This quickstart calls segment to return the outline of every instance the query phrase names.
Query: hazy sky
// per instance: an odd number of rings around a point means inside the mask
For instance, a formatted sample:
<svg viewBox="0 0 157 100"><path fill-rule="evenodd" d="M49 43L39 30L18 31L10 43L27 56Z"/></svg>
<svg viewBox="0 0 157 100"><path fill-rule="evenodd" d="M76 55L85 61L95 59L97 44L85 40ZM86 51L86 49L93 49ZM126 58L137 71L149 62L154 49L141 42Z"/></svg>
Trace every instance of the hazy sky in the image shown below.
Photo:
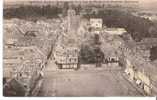
<svg viewBox="0 0 157 100"><path fill-rule="evenodd" d="M143 8L154 9L156 9L157 11L157 0L136 0L138 1L139 1L139 6ZM33 1L31 0L5 0L3 1L7 3L16 2L29 1ZM33 0L36 1L56 1L54 0ZM116 0L109 0L112 1L118 1ZM120 1L125 1L123 0L117 0ZM108 0L103 0L106 1L110 1ZM68 1L70 0L66 0L64 1ZM56 0L59 1L60 1L60 0ZM86 1L87 1L87 0L83 0ZM62 1L64 0L61 0ZM77 1L78 0L76 0L76 1ZM88 0L89 1L91 0ZM94 0L92 0L92 1L93 1ZM95 0L95 1L96 1L97 0ZM135 1L135 0L134 0L134 1Z"/></svg>

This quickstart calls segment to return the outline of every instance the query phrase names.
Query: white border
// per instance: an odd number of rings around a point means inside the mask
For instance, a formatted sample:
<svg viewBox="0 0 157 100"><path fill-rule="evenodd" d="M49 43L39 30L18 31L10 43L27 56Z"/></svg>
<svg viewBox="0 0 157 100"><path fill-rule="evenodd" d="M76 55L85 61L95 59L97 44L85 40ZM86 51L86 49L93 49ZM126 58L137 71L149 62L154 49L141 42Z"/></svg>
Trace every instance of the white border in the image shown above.
<svg viewBox="0 0 157 100"><path fill-rule="evenodd" d="M2 98L2 90L3 92L2 84L3 80L2 82L3 70L2 71L3 68L3 61L2 63L3 59L2 61L3 57L3 51L2 53L3 49L3 45L2 47L3 43L3 0L0 0L0 58L1 56L0 63L0 74L1 72L0 79L0 95ZM1 97L0 100L2 100Z"/></svg>
<svg viewBox="0 0 157 100"><path fill-rule="evenodd" d="M51 100L49 99L54 100L75 100L73 99L78 100L156 100L156 98L154 97L2 97L2 99L0 98L2 100L22 100L20 99L25 100L29 100L27 99L32 100L41 100L45 99L46 100Z"/></svg>
<svg viewBox="0 0 157 100"><path fill-rule="evenodd" d="M1 56L0 62L0 66L1 64L0 69L1 74L0 77L0 90L1 88L0 93L0 100L11 100L9 99L14 100L19 100L23 99L24 100L29 100L27 99L32 100L40 100L44 99L49 100L47 99L60 100L68 100L73 99L80 100L78 99L86 100L90 100L88 99L93 100L98 100L96 99L102 100L106 100L104 99L109 100L156 100L156 98L154 97L3 97L2 90L3 90L2 85L2 81L3 71L2 69L3 65L2 60L3 62L2 58L3 60L3 0L0 0L0 58Z"/></svg>

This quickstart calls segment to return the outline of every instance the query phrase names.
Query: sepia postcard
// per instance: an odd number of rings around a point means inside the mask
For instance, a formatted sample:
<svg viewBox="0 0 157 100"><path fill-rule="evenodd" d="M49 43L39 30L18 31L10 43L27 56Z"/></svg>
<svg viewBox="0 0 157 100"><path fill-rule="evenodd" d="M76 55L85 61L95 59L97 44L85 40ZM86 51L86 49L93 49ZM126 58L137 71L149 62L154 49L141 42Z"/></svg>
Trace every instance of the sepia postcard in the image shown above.
<svg viewBox="0 0 157 100"><path fill-rule="evenodd" d="M148 96L150 97L157 96L157 0L4 0L3 3L3 85L3 96L6 97L120 97L144 97Z"/></svg>

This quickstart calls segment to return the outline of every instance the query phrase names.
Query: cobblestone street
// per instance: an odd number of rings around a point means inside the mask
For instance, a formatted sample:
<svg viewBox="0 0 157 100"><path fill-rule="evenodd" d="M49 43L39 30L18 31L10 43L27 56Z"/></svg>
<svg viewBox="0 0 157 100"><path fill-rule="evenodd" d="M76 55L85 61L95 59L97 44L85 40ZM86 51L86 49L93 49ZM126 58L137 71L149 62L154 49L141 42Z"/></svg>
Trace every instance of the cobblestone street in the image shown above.
<svg viewBox="0 0 157 100"><path fill-rule="evenodd" d="M127 81L122 77L122 72L119 70L115 70L111 71L107 70L79 70L77 71L65 69L66 70L54 70L56 65L52 62L54 61L50 61L45 71L44 81L43 86L40 91L39 96L139 96L143 95Z"/></svg>

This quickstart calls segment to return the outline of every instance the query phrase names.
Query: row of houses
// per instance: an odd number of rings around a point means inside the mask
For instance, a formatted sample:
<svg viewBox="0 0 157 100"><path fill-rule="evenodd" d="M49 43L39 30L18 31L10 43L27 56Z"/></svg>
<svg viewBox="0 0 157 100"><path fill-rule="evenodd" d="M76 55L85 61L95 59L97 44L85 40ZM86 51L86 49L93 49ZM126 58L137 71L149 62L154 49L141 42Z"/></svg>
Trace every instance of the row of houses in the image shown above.
<svg viewBox="0 0 157 100"><path fill-rule="evenodd" d="M39 78L42 72L42 70L45 66L46 58L46 56L41 54L41 52L37 47L33 46L31 47L18 47L6 48L4 49L3 66L3 79L5 79L6 83L4 85L4 89L5 87L5 86L10 84L11 82L12 84L12 80L16 80L20 85L25 87L26 91L22 91L24 92L28 92L32 91L33 88L37 79ZM9 93L9 89L4 95L10 95L12 94L7 94L8 91ZM17 84L13 84L16 85L11 87L16 87ZM15 95L19 95L18 93ZM29 90L29 91L26 90L30 89ZM11 89L10 91L12 91ZM15 89L14 91L16 91ZM30 92L29 94L31 94ZM5 93L5 90L4 91Z"/></svg>
<svg viewBox="0 0 157 100"><path fill-rule="evenodd" d="M71 43L67 43L69 44L65 45L66 43L60 40L63 40L63 38L61 35L60 38L56 44L53 50L53 52L54 58L56 63L60 69L78 69L80 67L79 58L80 51L79 47L75 45L70 45ZM103 30L103 25L102 27L103 22L102 19L98 18L91 18L89 21L89 25L92 29L91 34L101 35L99 33L99 32ZM119 62L118 56L113 55L107 54L109 55L106 55L103 62L101 63L117 63L118 65L118 60ZM71 23L76 23L74 22L70 19L70 18L69 16L69 23L71 26ZM75 32L67 31L69 32L70 32L70 33L75 35ZM71 12L68 13L73 13L75 16L75 13L74 12L70 10ZM69 30L73 27L72 26L68 28L70 29ZM70 35L71 37L74 35ZM107 53L111 52L113 51L110 51ZM68 38L65 39L68 40ZM74 44L74 42L72 43L73 44ZM96 33L97 31L98 33Z"/></svg>
<svg viewBox="0 0 157 100"><path fill-rule="evenodd" d="M78 44L77 37L77 32L80 22L80 16L76 14L75 10L74 10L70 8L67 13L68 16L66 17L61 25L62 25L61 33L58 38L57 42L55 43L53 51L53 55L55 62L60 69L77 69L78 67L78 63L79 47L76 45Z"/></svg>
<svg viewBox="0 0 157 100"><path fill-rule="evenodd" d="M117 42L116 43L120 42L118 49L115 50L119 50L121 52L120 55L116 55L112 56L112 54L109 54L108 58L106 59L106 63L107 61L111 61L114 59L121 63L122 62L125 69L125 71L131 81L134 82L145 91L146 94L151 95L156 95L157 93L156 89L157 79L157 75L156 70L157 70L156 66L151 64L150 61L150 56L151 56L150 52L150 48L153 48L151 47L156 46L156 39L146 39L140 42L141 43L135 43L132 38L128 38L128 40L123 40L123 39L119 37ZM91 19L90 21L90 25L96 29L101 29L101 31L99 30L98 34L102 36L101 37L104 44L107 41L103 39L103 36L106 40L106 36L109 35L114 37L124 35L126 35L127 31L125 29L121 28L109 28L102 26L102 19ZM102 46L103 50L106 50L108 45L106 44L104 48L104 46ZM112 52L109 53L114 53L114 51ZM114 39L113 39L114 41L116 40ZM114 45L117 46L119 45ZM102 31L103 29L103 33ZM104 51L106 52L108 51Z"/></svg>
<svg viewBox="0 0 157 100"><path fill-rule="evenodd" d="M68 45L72 43L68 43L65 45L67 40L72 37L74 37L77 33L76 34L77 27L79 27L78 21L74 21L77 19L76 13L73 9L69 9L68 11L67 22L68 28L68 32L66 33L61 33L66 36L68 36L65 38L64 36L60 35L58 42L54 48L53 53L56 64L60 67L58 68L78 68L79 60L79 47L72 45L73 46L68 46ZM91 27L91 32L89 33L99 35L101 34L98 34L102 32L104 34L119 35L121 35L126 32L126 30L121 28L114 29L105 27L105 29L103 29L103 20L100 18L91 18L88 25ZM106 54L106 57L104 61L104 63L117 62L118 64L118 57L114 55L113 57L112 55L108 56ZM64 41L63 43L64 37L66 41ZM71 44L75 44L75 42L74 42ZM70 31L73 30L75 31ZM107 31L105 32L102 31ZM117 33L118 31L118 34Z"/></svg>
<svg viewBox="0 0 157 100"><path fill-rule="evenodd" d="M122 48L123 52L123 63L125 67L125 72L129 78L130 81L137 84L137 86L138 86L143 89L146 94L149 95L153 95L153 96L157 94L156 88L157 80L157 75L156 70L157 70L156 66L153 65L149 62L145 60L142 56L142 54L140 55L136 53L138 52L136 48L137 47L136 44L133 43L133 40L132 43L128 42L129 43L125 42L125 45L123 49ZM128 45L128 43L130 44L132 45Z"/></svg>
<svg viewBox="0 0 157 100"><path fill-rule="evenodd" d="M129 75L129 78L144 90L146 94L155 96L157 94L156 87L157 78L156 75L157 75L156 71L156 67L150 64L145 63L143 62L142 64L134 63L138 61L133 60L135 61L133 62L129 62L131 61L127 59L126 60L126 68L125 72Z"/></svg>
<svg viewBox="0 0 157 100"><path fill-rule="evenodd" d="M28 24L32 24L30 22L26 23L24 22L26 21L16 20L13 24L11 20L7 20L9 21L4 24L4 45L3 49L4 53L3 58L3 68L4 92L4 96L23 96L34 95L34 89L39 80L43 75L43 69L45 66L47 62L48 56L50 52L52 47L51 44L52 41L44 36L45 35L40 36L39 37L40 33L32 28L30 28ZM18 26L20 23L27 24L26 27L16 27L14 26ZM22 94L18 91L22 90L24 90L20 92L24 92ZM16 94L10 94L10 90L12 93L16 92L14 93ZM36 24L34 23L33 23L34 26ZM47 29L44 26L45 30ZM19 87L19 88L16 87L20 86Z"/></svg>

